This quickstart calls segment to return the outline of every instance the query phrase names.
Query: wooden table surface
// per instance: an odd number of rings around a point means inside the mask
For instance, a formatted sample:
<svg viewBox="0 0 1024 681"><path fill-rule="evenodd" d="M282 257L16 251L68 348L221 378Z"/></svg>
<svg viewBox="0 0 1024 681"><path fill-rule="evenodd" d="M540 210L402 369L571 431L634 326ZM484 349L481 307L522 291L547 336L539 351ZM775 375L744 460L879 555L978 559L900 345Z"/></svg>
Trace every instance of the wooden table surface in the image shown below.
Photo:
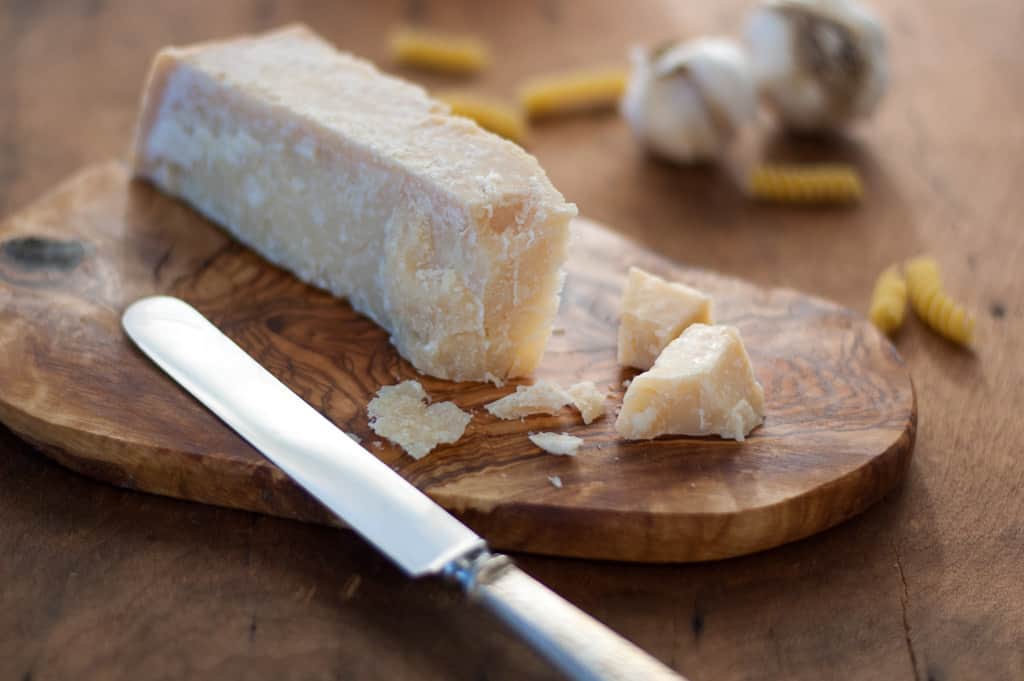
<svg viewBox="0 0 1024 681"><path fill-rule="evenodd" d="M748 205L723 171L673 168L644 159L614 115L551 122L535 129L530 145L557 185L581 210L671 257L769 285L789 285L865 309L875 273L894 260L929 250L941 261L951 290L978 311L980 339L975 353L958 350L911 321L896 342L913 372L920 404L918 446L907 484L872 510L822 535L761 554L712 564L649 566L520 556L523 568L696 681L747 679L1024 679L1024 426L1016 412L1024 403L1021 336L1024 332L1024 109L1023 5L1017 0L972 4L935 0L881 5L891 35L892 88L880 114L841 142L811 143L768 137L766 153L784 158L850 160L866 175L867 199L855 210L797 210ZM0 679L552 679L555 675L527 650L436 582L409 582L362 541L342 531L149 496L104 486L61 469L6 432L0 431ZM386 28L405 19L478 32L491 40L499 55L493 71L470 87L508 95L522 76L546 69L620 61L628 45L674 36L737 32L749 2L589 2L527 1L515 3L438 2L130 2L126 0L46 2L4 2L0 23L0 213L10 214L83 165L124 153L148 59L161 46L270 27L300 18L342 46L382 62Z"/></svg>

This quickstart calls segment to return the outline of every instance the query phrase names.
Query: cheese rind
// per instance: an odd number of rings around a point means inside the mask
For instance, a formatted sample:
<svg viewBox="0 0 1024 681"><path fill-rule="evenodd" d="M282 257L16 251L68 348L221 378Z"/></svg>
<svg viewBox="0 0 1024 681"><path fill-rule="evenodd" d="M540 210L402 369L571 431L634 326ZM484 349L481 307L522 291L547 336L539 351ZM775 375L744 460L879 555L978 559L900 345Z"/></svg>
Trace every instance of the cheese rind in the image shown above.
<svg viewBox="0 0 1024 681"><path fill-rule="evenodd" d="M571 219L577 211L552 186L536 160L517 146L456 115L416 86L380 73L371 64L341 52L300 25L259 36L163 50L156 57L147 83L134 149L134 172L168 193L182 198L269 260L344 299L389 331L394 345L420 372L455 380L497 380L529 374L543 354L557 306Z"/></svg>
<svg viewBox="0 0 1024 681"><path fill-rule="evenodd" d="M370 427L375 433L396 443L415 459L421 459L439 444L457 442L462 436L472 416L451 402L429 403L429 399L420 382L409 380L396 385L380 387L376 397L367 405Z"/></svg>
<svg viewBox="0 0 1024 681"><path fill-rule="evenodd" d="M551 454L569 456L575 456L583 443L582 438L563 433L543 432L531 433L528 436L531 441L543 450Z"/></svg>
<svg viewBox="0 0 1024 681"><path fill-rule="evenodd" d="M623 297L621 319L618 336L618 360L621 365L648 370L665 347L675 339L689 326L696 323L711 323L711 300L709 296L691 287L678 283L666 281L639 268L630 267Z"/></svg>
<svg viewBox="0 0 1024 681"><path fill-rule="evenodd" d="M516 391L500 399L485 405L485 409L493 415L499 418L509 420L516 419L535 414L554 414L573 401L571 395L559 386L548 381L541 380L529 386L517 386Z"/></svg>
<svg viewBox="0 0 1024 681"><path fill-rule="evenodd" d="M749 358L737 329L731 326L694 324L664 350L650 370L635 377L626 392L616 426L618 433L628 439L650 439L664 434L711 435L742 441L751 430L763 422L764 404L763 389L756 379Z"/></svg>
<svg viewBox="0 0 1024 681"><path fill-rule="evenodd" d="M589 424L595 420L605 415L606 411L606 395L600 391L592 381L585 381L570 386L567 390L575 407L580 413L585 424Z"/></svg>

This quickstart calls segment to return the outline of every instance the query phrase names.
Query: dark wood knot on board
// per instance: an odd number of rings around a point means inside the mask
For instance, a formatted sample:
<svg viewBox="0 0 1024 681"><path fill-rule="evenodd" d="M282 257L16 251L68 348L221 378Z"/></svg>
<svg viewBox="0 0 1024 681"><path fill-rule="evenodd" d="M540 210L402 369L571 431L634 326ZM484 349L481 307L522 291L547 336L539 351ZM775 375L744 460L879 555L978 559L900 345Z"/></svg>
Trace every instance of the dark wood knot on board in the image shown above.
<svg viewBox="0 0 1024 681"><path fill-rule="evenodd" d="M0 245L0 254L5 262L28 271L43 270L71 271L77 267L86 254L86 247L78 240L59 240L42 237L29 236L9 239Z"/></svg>

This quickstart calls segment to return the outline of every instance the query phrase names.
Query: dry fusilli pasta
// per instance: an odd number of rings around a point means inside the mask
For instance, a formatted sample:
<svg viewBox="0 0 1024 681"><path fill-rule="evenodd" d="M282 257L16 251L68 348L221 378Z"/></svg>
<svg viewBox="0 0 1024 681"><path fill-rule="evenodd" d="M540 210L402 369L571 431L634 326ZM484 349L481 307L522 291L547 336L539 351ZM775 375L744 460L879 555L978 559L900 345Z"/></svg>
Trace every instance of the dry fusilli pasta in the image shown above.
<svg viewBox="0 0 1024 681"><path fill-rule="evenodd" d="M863 191L860 177L855 169L846 165L832 164L795 165L766 164L755 168L748 178L748 188L751 196L759 200L792 203L847 203L857 201L862 197Z"/></svg>
<svg viewBox="0 0 1024 681"><path fill-rule="evenodd" d="M524 109L530 117L538 117L559 113L616 106L625 89L628 79L628 72L620 67L615 69L581 71L540 77L527 81L520 90L520 100Z"/></svg>
<svg viewBox="0 0 1024 681"><path fill-rule="evenodd" d="M435 94L435 97L448 104L454 114L464 116L475 121L482 127L513 141L522 142L526 135L527 125L520 110L501 101L469 93L450 92Z"/></svg>
<svg viewBox="0 0 1024 681"><path fill-rule="evenodd" d="M896 265L892 265L883 271L879 276L874 287L869 314L870 321L885 334L893 334L903 323L907 301L907 284Z"/></svg>
<svg viewBox="0 0 1024 681"><path fill-rule="evenodd" d="M483 70L489 63L489 53L487 47L476 38L450 36L406 28L393 32L391 39L391 51L395 62L422 69L453 73L473 73Z"/></svg>
<svg viewBox="0 0 1024 681"><path fill-rule="evenodd" d="M950 340L965 345L971 343L974 327L974 320L964 307L953 300L944 292L937 262L933 258L921 256L908 261L905 268L909 298L916 313L927 325Z"/></svg>

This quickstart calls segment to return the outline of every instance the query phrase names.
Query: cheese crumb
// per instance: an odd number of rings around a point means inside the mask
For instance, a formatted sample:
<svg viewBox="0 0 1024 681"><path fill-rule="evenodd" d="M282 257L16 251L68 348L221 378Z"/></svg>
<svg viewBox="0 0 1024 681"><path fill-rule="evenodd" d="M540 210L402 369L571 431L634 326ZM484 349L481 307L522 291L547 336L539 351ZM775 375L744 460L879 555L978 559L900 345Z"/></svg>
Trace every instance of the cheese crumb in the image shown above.
<svg viewBox="0 0 1024 681"><path fill-rule="evenodd" d="M414 380L407 380L397 385L381 387L376 396L366 407L370 420L370 426L375 433L396 443L415 459L421 459L440 443L453 443L460 440L472 416L461 410L453 402L443 402L431 404L421 384Z"/></svg>
<svg viewBox="0 0 1024 681"><path fill-rule="evenodd" d="M515 419L534 414L555 414L563 407L572 404L579 412L587 425L606 414L605 396L592 381L586 381L575 384L567 390L549 381L539 381L531 386L518 386L515 392L484 406L490 413L502 419Z"/></svg>
<svg viewBox="0 0 1024 681"><path fill-rule="evenodd" d="M572 400L573 405L579 410L585 424L589 424L606 414L605 394L598 390L595 384L591 381L585 381L573 385L568 388L568 392Z"/></svg>
<svg viewBox="0 0 1024 681"><path fill-rule="evenodd" d="M493 415L499 418L508 420L520 418L534 414L554 414L574 400L569 393L559 386L548 381L541 380L530 386L517 386L516 392L485 405L485 409Z"/></svg>
<svg viewBox="0 0 1024 681"><path fill-rule="evenodd" d="M578 450L583 443L581 438L564 433L538 432L527 435L533 443L542 449L552 454L558 455L575 456Z"/></svg>
<svg viewBox="0 0 1024 681"><path fill-rule="evenodd" d="M560 476L548 476L549 482L555 487L559 489L563 488L563 484Z"/></svg>

